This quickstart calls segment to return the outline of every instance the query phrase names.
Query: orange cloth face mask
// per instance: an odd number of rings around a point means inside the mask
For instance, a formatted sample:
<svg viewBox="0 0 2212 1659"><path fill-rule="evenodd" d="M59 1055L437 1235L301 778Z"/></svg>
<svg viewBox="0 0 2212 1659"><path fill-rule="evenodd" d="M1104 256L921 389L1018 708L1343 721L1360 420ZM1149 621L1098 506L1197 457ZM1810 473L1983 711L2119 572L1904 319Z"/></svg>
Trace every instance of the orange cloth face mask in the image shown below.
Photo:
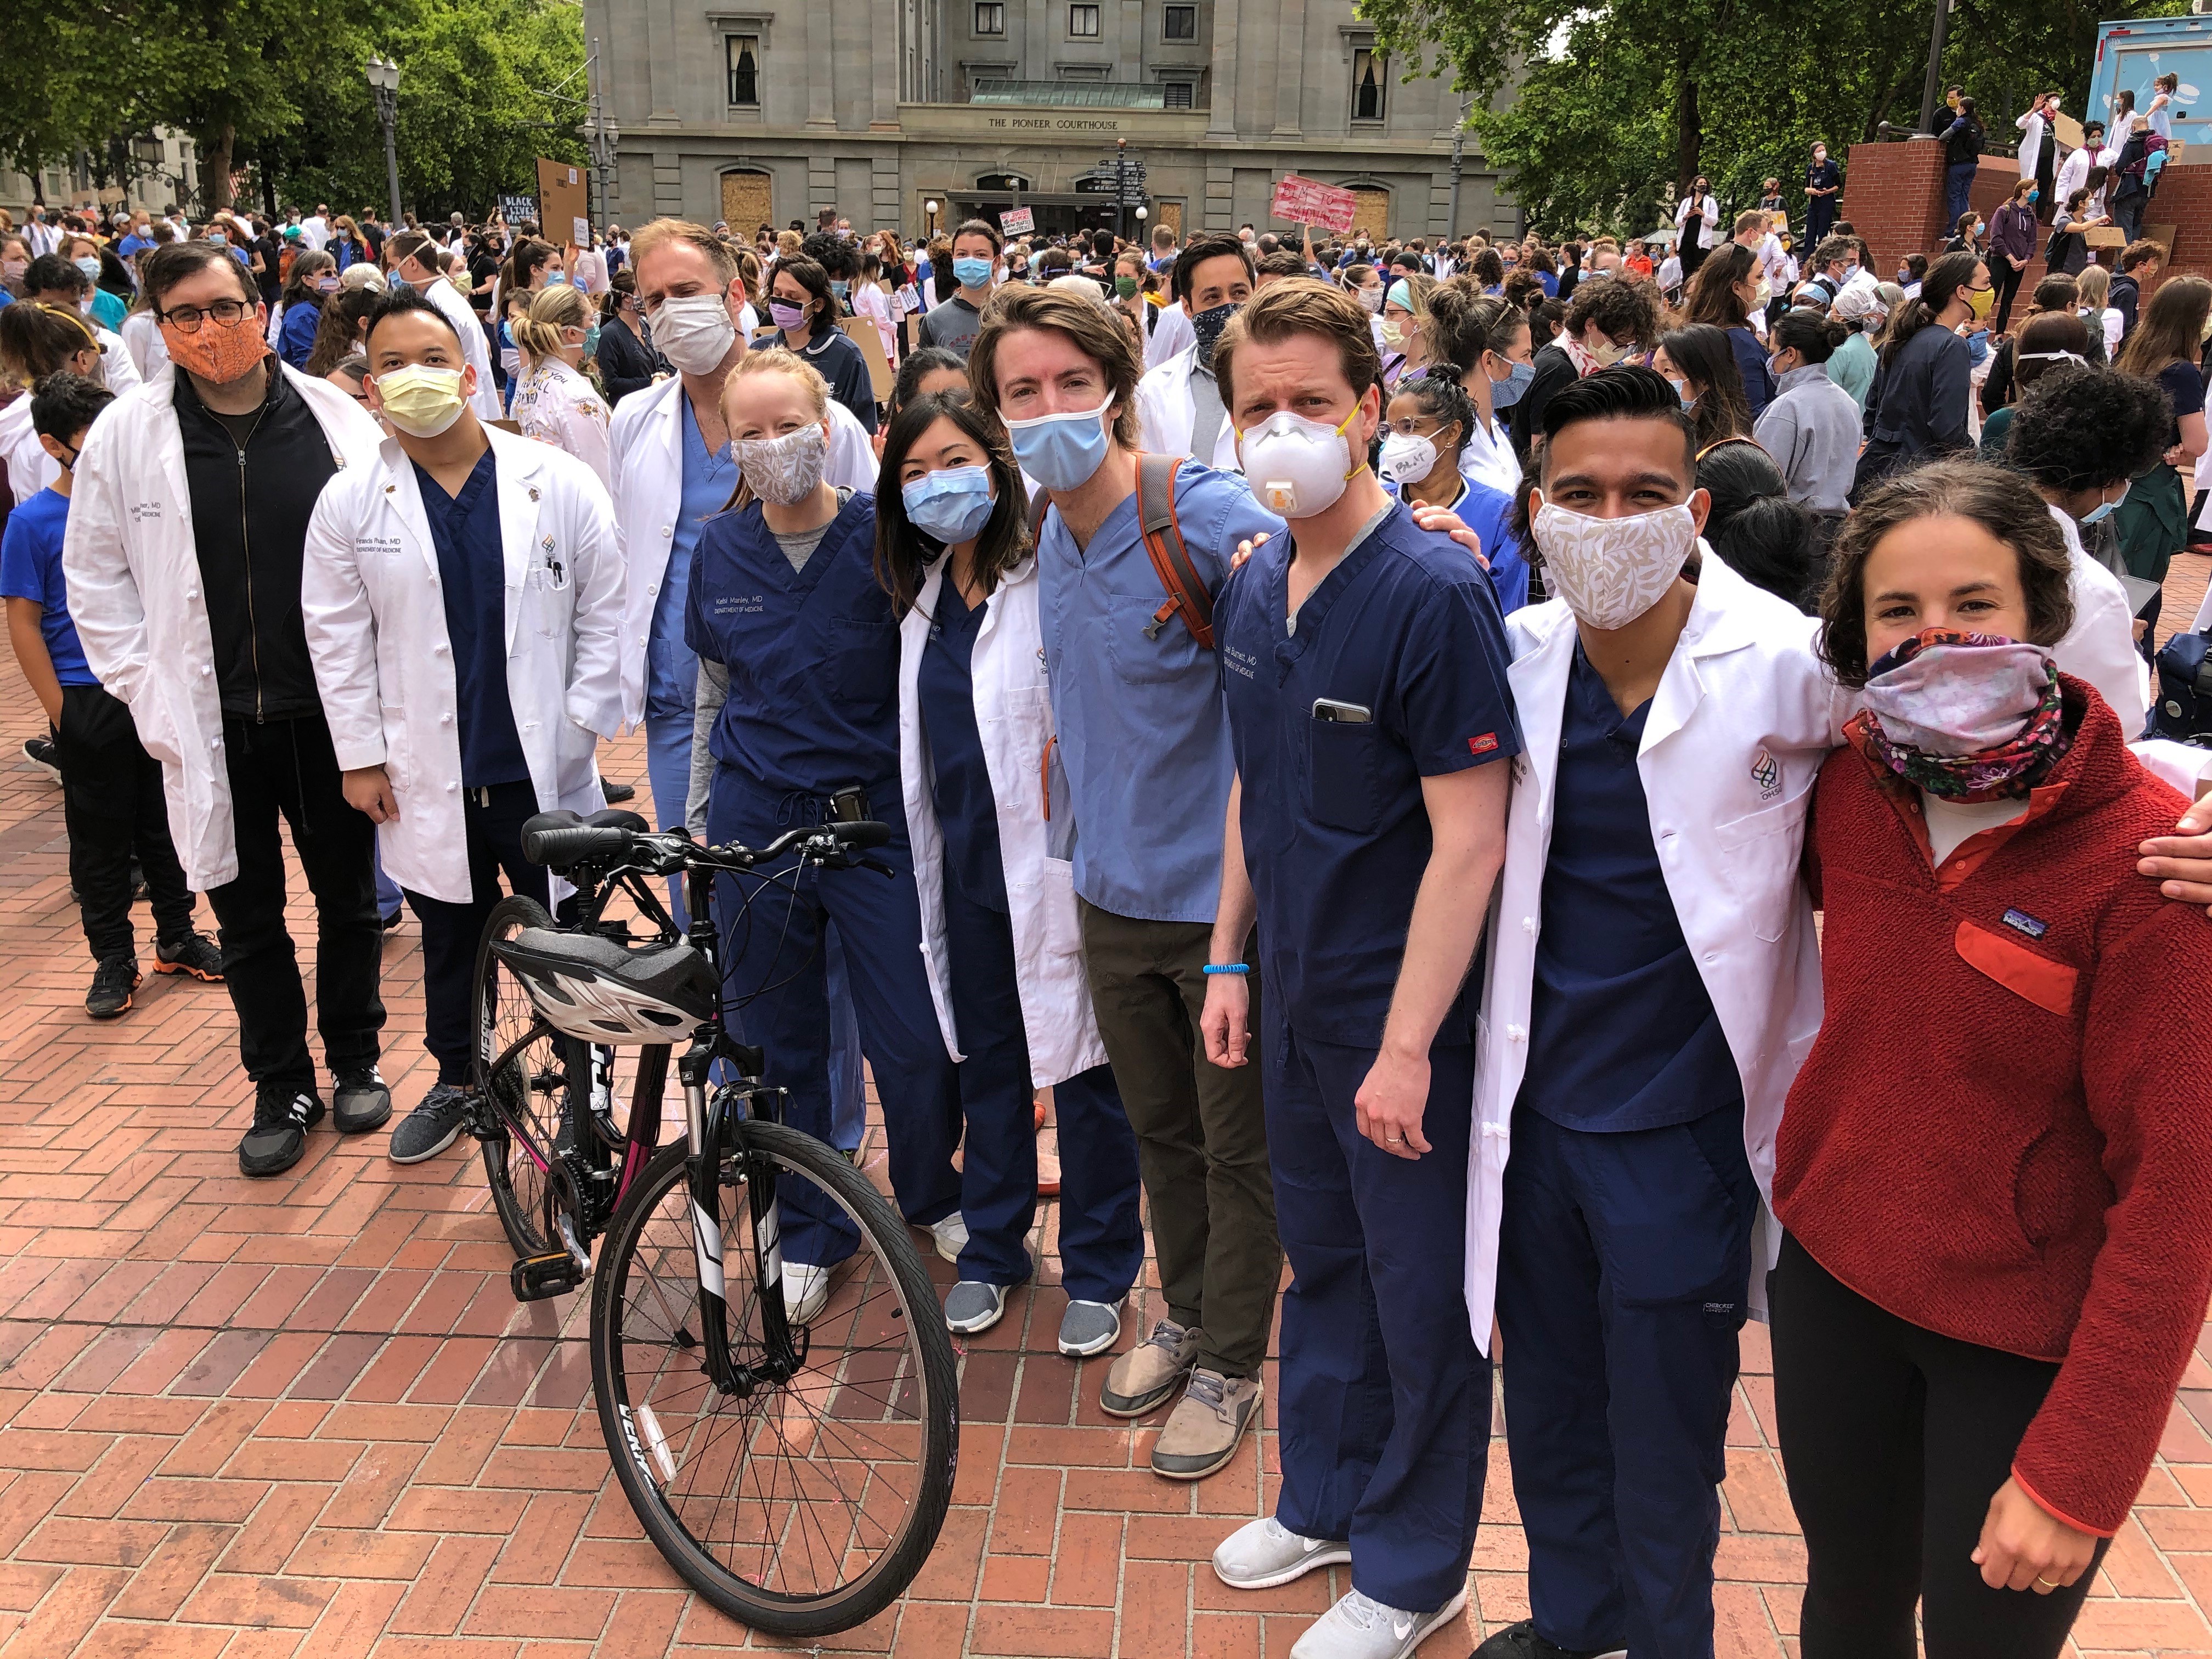
<svg viewBox="0 0 2212 1659"><path fill-rule="evenodd" d="M198 378L216 385L232 383L254 369L271 351L254 314L249 313L228 327L205 317L198 331L189 334L166 322L161 325L162 337L174 362Z"/></svg>

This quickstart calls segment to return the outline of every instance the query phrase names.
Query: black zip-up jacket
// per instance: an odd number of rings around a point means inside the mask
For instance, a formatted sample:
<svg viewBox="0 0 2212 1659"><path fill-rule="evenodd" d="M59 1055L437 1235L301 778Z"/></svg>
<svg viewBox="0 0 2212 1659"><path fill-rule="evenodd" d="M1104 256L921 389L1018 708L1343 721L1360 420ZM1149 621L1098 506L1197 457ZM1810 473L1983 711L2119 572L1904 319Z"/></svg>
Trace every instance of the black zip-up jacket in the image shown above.
<svg viewBox="0 0 2212 1659"><path fill-rule="evenodd" d="M320 716L321 705L304 631L301 600L305 536L319 494L337 469L329 441L306 400L270 360L270 391L242 448L227 425L205 409L185 372L176 374L173 401L181 434L197 554L203 580L222 713L226 719L265 721Z"/></svg>

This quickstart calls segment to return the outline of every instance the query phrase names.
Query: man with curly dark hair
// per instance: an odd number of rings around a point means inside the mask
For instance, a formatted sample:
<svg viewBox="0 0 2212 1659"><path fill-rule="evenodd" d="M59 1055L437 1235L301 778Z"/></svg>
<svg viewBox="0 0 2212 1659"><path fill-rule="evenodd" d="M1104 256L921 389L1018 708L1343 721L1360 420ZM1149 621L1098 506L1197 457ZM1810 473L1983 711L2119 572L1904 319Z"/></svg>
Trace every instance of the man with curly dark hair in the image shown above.
<svg viewBox="0 0 2212 1659"><path fill-rule="evenodd" d="M1559 337L1537 352L1533 361L1534 376L1510 417L1514 441L1526 471L1534 436L1542 429L1545 406L1557 392L1595 370L1619 362L1632 352L1655 346L1658 333L1659 309L1657 289L1650 281L1632 281L1620 276L1594 276L1577 284Z"/></svg>
<svg viewBox="0 0 2212 1659"><path fill-rule="evenodd" d="M2100 368L2063 364L2042 373L2014 407L2005 452L2006 463L2026 476L2045 501L2069 547L2075 620L2065 643L2098 671L2069 670L2092 682L2133 737L2148 709L2148 685L2141 667L2135 609L2118 578L2123 569L2112 516L2134 477L2158 462L2171 418L2166 397L2156 383Z"/></svg>

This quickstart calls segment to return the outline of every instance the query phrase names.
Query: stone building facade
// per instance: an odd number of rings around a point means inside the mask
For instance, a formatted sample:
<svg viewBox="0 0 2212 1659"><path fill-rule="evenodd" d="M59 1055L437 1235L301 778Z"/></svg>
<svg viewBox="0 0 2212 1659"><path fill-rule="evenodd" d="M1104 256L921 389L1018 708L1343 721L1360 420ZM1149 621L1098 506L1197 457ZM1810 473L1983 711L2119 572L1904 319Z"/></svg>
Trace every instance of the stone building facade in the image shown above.
<svg viewBox="0 0 2212 1659"><path fill-rule="evenodd" d="M586 38L597 44L599 89L622 135L608 193L614 220L631 225L659 214L782 227L832 206L862 229L890 226L910 236L973 214L1029 206L1041 232L1115 224L1115 191L1106 184L1118 149L1143 171L1140 222L1134 194L1123 204L1125 229L1266 228L1274 180L1293 171L1358 191L1361 223L1379 235L1438 237L1450 233L1451 143L1461 101L1443 80L1402 83L1348 0L584 0ZM1471 139L1465 147L1456 230L1512 233L1521 218Z"/></svg>

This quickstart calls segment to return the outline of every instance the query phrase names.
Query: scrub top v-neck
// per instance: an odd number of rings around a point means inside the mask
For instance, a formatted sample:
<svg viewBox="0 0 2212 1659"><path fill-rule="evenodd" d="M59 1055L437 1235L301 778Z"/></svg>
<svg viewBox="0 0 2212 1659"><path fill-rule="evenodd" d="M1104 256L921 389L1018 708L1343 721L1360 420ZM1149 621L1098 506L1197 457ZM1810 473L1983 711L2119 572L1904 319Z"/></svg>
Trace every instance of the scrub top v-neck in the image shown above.
<svg viewBox="0 0 2212 1659"><path fill-rule="evenodd" d="M939 586L935 611L919 668L918 696L931 766L933 799L945 844L948 874L969 901L1004 915L1009 910L993 792L975 710L972 656L988 604L967 606L948 570Z"/></svg>
<svg viewBox="0 0 2212 1659"><path fill-rule="evenodd" d="M647 714L664 718L688 713L694 705L697 670L696 655L686 642L684 623L691 570L705 521L723 509L735 488L738 472L727 451L708 453L689 398L678 392L681 494L678 513L671 538L669 560L655 603L647 659Z"/></svg>

